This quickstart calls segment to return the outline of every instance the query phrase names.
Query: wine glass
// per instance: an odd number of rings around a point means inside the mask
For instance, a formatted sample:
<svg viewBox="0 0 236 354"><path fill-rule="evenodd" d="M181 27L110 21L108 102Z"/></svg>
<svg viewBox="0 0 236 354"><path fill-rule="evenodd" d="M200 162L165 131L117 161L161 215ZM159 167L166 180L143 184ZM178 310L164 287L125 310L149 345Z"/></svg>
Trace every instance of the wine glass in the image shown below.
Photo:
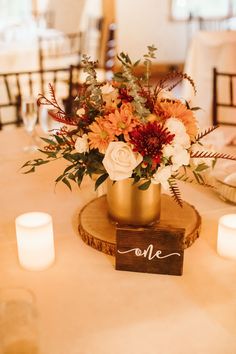
<svg viewBox="0 0 236 354"><path fill-rule="evenodd" d="M44 133L49 134L51 133L49 132L55 129L59 129L61 125L59 122L55 121L51 115L50 116L50 112L56 111L53 106L49 106L43 105L39 108L39 123L41 128Z"/></svg>
<svg viewBox="0 0 236 354"><path fill-rule="evenodd" d="M0 345L0 352L6 354L17 354L21 353L28 354L39 354L38 329L38 317L35 294L31 290L23 288L14 288L10 287L8 288L0 288L0 336L1 340Z"/></svg>
<svg viewBox="0 0 236 354"><path fill-rule="evenodd" d="M37 106L36 101L34 97L23 97L21 103L21 114L26 132L29 134L30 138L29 145L28 145L24 147L24 151L28 152L32 152L38 149L38 147L35 141L35 127L37 120Z"/></svg>

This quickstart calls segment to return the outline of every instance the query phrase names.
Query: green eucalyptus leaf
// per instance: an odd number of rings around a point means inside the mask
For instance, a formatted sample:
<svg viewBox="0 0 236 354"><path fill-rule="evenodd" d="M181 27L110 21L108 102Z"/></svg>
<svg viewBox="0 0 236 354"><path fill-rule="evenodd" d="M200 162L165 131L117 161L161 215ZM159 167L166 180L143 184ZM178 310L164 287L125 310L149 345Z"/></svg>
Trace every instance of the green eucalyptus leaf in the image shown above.
<svg viewBox="0 0 236 354"><path fill-rule="evenodd" d="M63 138L57 135L54 135L54 136L56 140L59 144L63 144L64 142Z"/></svg>
<svg viewBox="0 0 236 354"><path fill-rule="evenodd" d="M63 156L63 158L71 162L75 161L74 160L73 157L74 156L69 153L64 153Z"/></svg>
<svg viewBox="0 0 236 354"><path fill-rule="evenodd" d="M149 180L139 186L138 188L141 190L147 190L149 187L151 183L151 180Z"/></svg>
<svg viewBox="0 0 236 354"><path fill-rule="evenodd" d="M140 178L140 175L136 174L134 177L133 184L137 184L135 183L139 182Z"/></svg>
<svg viewBox="0 0 236 354"><path fill-rule="evenodd" d="M107 174L109 173L106 173L102 175L96 180L95 185L95 189L96 191L99 186L100 185L107 179L109 175Z"/></svg>
<svg viewBox="0 0 236 354"><path fill-rule="evenodd" d="M209 168L209 166L207 164L203 163L199 164L195 169L195 172L200 172L205 170Z"/></svg>
<svg viewBox="0 0 236 354"><path fill-rule="evenodd" d="M62 177L63 179L65 175L63 174L59 176L58 176L56 180L54 181L57 183L62 180Z"/></svg>
<svg viewBox="0 0 236 354"><path fill-rule="evenodd" d="M30 173L35 172L35 168L34 165L31 169L23 173L26 174Z"/></svg>
<svg viewBox="0 0 236 354"><path fill-rule="evenodd" d="M28 161L23 165L20 167L23 168L29 166L30 166L32 161L30 160Z"/></svg>
<svg viewBox="0 0 236 354"><path fill-rule="evenodd" d="M75 165L71 165L69 166L64 170L64 174L65 174L70 170L75 167L73 166Z"/></svg>
<svg viewBox="0 0 236 354"><path fill-rule="evenodd" d="M45 142L50 145L56 146L57 144L54 140L42 137L40 138Z"/></svg>
<svg viewBox="0 0 236 354"><path fill-rule="evenodd" d="M191 110L194 111L201 110L201 107L192 107Z"/></svg>
<svg viewBox="0 0 236 354"><path fill-rule="evenodd" d="M72 190L70 183L65 176L62 180L63 183L71 190Z"/></svg>

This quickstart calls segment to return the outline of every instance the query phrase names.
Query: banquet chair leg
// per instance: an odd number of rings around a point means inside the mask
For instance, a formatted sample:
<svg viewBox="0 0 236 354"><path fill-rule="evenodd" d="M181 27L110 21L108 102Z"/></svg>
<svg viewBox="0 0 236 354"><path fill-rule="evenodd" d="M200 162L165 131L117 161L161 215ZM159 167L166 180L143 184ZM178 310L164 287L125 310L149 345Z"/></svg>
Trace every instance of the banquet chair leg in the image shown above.
<svg viewBox="0 0 236 354"><path fill-rule="evenodd" d="M21 95L18 95L16 98L16 124L17 127L21 126L22 122L23 122L21 114Z"/></svg>

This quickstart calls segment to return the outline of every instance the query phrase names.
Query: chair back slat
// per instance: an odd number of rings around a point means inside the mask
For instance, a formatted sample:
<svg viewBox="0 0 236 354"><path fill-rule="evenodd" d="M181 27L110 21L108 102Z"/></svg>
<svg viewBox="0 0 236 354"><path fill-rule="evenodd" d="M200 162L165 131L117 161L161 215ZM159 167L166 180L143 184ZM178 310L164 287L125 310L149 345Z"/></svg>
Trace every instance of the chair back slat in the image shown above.
<svg viewBox="0 0 236 354"><path fill-rule="evenodd" d="M21 97L21 86L19 78L19 73L16 73L16 84L19 96L20 95Z"/></svg>
<svg viewBox="0 0 236 354"><path fill-rule="evenodd" d="M10 88L8 80L8 76L6 75L3 76L6 90L8 97L9 103L12 104L12 99L11 95Z"/></svg>
<svg viewBox="0 0 236 354"><path fill-rule="evenodd" d="M32 76L31 72L29 72L28 77L29 88L30 96L33 96L33 89Z"/></svg>
<svg viewBox="0 0 236 354"><path fill-rule="evenodd" d="M54 68L63 66L76 65L80 64L81 60L82 46L83 40L83 36L82 32L77 32L79 33L60 34L50 37L38 37L39 66L41 70L49 69L53 65Z"/></svg>
<svg viewBox="0 0 236 354"><path fill-rule="evenodd" d="M233 106L233 76L230 76L230 105Z"/></svg>
<svg viewBox="0 0 236 354"><path fill-rule="evenodd" d="M57 81L57 72L54 72L53 79L53 85L55 88Z"/></svg>

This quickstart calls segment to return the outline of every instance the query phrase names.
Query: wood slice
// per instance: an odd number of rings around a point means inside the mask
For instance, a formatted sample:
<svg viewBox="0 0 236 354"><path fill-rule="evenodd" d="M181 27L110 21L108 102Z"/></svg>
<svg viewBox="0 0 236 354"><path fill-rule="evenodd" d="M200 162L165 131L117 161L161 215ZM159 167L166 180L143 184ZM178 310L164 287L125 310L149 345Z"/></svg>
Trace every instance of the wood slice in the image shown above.
<svg viewBox="0 0 236 354"><path fill-rule="evenodd" d="M79 234L84 242L95 249L112 256L115 256L116 246L116 224L110 220L108 216L106 196L104 195L91 201L83 207L79 215ZM199 236L201 221L200 215L194 207L186 202L183 203L183 208L179 207L173 199L169 195L162 194L161 199L161 220L156 225L161 227L185 228L184 244L184 248L190 247Z"/></svg>

